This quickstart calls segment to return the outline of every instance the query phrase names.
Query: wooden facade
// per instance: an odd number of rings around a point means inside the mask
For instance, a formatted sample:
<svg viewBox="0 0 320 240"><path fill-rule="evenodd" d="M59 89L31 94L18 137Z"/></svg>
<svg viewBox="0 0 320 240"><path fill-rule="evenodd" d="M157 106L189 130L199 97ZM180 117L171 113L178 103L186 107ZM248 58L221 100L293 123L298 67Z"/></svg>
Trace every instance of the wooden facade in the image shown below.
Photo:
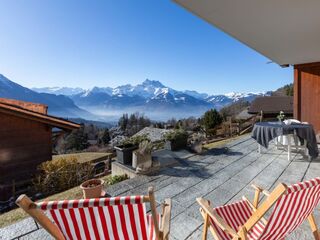
<svg viewBox="0 0 320 240"><path fill-rule="evenodd" d="M46 105L28 103L14 100L0 99L0 200L4 201L12 196L13 188L21 182L25 182L32 179L37 171L37 166L41 163L52 159L52 127L63 127L67 130L76 129L79 125L74 123L47 115L47 109Z"/></svg>
<svg viewBox="0 0 320 240"><path fill-rule="evenodd" d="M294 66L294 118L306 122L308 122L313 125L315 130L316 134L320 134L320 62L315 63L303 64Z"/></svg>
<svg viewBox="0 0 320 240"><path fill-rule="evenodd" d="M0 193L2 200L8 199L11 196L14 185L25 180L29 180L36 173L37 167L40 163L51 159L52 155L51 142L51 127L42 123L27 119L25 119L0 113L0 127L1 125L0 134L0 185L4 187L2 195L0 189Z"/></svg>

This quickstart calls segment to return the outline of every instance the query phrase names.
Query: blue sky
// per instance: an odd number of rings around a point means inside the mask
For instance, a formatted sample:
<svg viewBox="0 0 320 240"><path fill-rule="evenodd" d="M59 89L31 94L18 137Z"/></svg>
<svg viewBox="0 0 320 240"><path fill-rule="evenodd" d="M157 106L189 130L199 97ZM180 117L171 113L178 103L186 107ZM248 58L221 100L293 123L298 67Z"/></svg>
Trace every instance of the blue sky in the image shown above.
<svg viewBox="0 0 320 240"><path fill-rule="evenodd" d="M292 68L284 69L275 64L267 64L268 59L254 51L193 15L171 1L161 0L152 1L148 0L40 0L0 0L0 72L12 80L27 87L62 86L90 88L94 86L109 86L114 87L126 83L136 84L148 78L158 80L171 87L181 90L187 89L214 94L235 91L243 92L272 90L291 82L293 78Z"/></svg>

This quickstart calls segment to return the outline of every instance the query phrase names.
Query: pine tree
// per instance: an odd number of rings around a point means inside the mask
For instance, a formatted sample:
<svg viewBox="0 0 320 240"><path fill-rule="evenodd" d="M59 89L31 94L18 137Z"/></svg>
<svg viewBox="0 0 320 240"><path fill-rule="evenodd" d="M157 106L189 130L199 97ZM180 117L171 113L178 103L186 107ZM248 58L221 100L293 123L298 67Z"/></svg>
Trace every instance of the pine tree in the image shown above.
<svg viewBox="0 0 320 240"><path fill-rule="evenodd" d="M103 130L100 138L99 139L99 144L103 144L104 145L108 144L111 139L110 138L109 129L107 128Z"/></svg>
<svg viewBox="0 0 320 240"><path fill-rule="evenodd" d="M221 124L223 120L221 116L217 110L216 109L213 109L206 111L201 121L205 131L207 135L212 135L214 132L214 128L220 124Z"/></svg>

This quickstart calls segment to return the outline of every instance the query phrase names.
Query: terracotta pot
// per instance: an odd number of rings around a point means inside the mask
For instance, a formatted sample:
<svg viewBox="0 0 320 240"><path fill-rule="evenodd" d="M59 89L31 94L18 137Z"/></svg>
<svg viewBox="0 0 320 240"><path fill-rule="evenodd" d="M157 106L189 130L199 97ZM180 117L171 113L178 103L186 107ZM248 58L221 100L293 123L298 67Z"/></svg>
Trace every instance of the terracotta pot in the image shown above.
<svg viewBox="0 0 320 240"><path fill-rule="evenodd" d="M97 198L101 197L103 192L103 187L104 181L100 179L90 179L81 184L80 187L83 191L83 197L84 199Z"/></svg>

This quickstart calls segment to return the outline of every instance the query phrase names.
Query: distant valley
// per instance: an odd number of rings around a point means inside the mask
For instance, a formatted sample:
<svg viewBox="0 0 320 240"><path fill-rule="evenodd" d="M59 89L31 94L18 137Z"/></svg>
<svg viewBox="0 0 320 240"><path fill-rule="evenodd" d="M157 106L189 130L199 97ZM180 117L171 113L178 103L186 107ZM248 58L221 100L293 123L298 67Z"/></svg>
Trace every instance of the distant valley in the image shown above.
<svg viewBox="0 0 320 240"><path fill-rule="evenodd" d="M170 118L181 118L193 116L198 117L202 115L205 111L211 108L219 109L232 103L242 100L250 102L258 96L268 95L272 92L260 93L233 93L217 95L211 95L190 90L182 91L173 89L164 85L160 81L150 80L148 79L137 85L123 85L115 88L107 87L95 87L89 89L62 87L50 87L29 89L17 84L0 74L0 97L10 98L41 103L48 105L50 114L66 118L81 118L90 120L109 121L115 121L125 112L130 113L139 111L143 113L153 120L166 120Z"/></svg>

